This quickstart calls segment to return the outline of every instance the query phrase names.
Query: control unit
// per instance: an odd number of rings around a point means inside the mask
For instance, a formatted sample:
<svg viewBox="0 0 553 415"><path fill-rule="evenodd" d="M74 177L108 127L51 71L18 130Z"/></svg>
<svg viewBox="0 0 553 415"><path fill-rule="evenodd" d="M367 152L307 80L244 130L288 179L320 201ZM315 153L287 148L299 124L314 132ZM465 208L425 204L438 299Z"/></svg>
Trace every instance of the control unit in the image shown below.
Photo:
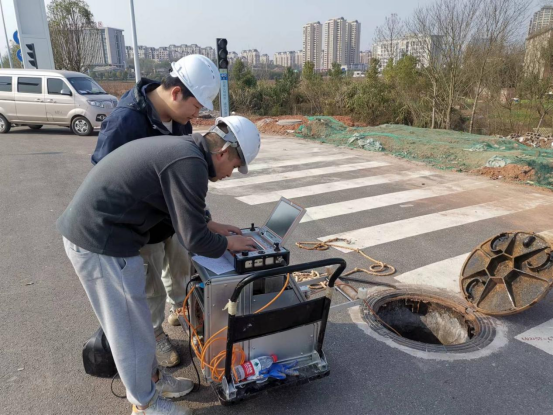
<svg viewBox="0 0 553 415"><path fill-rule="evenodd" d="M230 261L234 264L235 270L239 273L244 273L284 266L290 264L290 251L283 246L305 213L305 209L284 198L281 198L265 224L257 228L253 222L249 228L241 229L243 236L250 237L255 242L257 250L255 251L227 252Z"/></svg>

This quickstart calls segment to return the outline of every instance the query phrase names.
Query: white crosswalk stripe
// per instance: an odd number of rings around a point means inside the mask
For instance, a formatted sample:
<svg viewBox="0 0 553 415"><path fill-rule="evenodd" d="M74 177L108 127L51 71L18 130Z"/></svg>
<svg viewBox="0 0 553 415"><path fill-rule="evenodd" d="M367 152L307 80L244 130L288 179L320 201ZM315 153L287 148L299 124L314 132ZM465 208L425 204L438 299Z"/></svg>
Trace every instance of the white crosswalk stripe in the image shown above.
<svg viewBox="0 0 553 415"><path fill-rule="evenodd" d="M273 182L328 174L333 174L358 170L387 166L390 163L372 161L371 162L367 162L311 169L302 170L275 174L269 174L239 179L210 183L210 189L225 189L243 186Z"/></svg>
<svg viewBox="0 0 553 415"><path fill-rule="evenodd" d="M514 198L455 209L416 217L355 230L318 238L322 241L333 238L342 238L351 240L351 247L361 249L419 235L498 217L535 208L540 206L553 204L553 199L536 193L534 197L528 196L524 199ZM343 252L348 252L347 250L336 248Z"/></svg>
<svg viewBox="0 0 553 415"><path fill-rule="evenodd" d="M236 199L251 205L255 205L277 201L282 197L291 199L322 194L344 190L364 187L413 179L436 174L436 172L425 170L419 171L407 171L396 174L387 174L375 176L364 177L356 179L340 181L288 189L239 197Z"/></svg>
<svg viewBox="0 0 553 415"><path fill-rule="evenodd" d="M493 182L486 182L470 180L466 180L461 182L428 187L423 189L417 189L385 194L324 205L307 208L307 212L302 221L307 222L369 210L423 199L447 195L492 186Z"/></svg>
<svg viewBox="0 0 553 415"><path fill-rule="evenodd" d="M260 163L254 163L248 167L249 171L254 171L278 167L294 166L299 165L305 165L313 163L319 163L340 160L346 159L354 157L353 155L332 155L330 156L320 156L308 158L294 159L289 159L272 162Z"/></svg>
<svg viewBox="0 0 553 415"><path fill-rule="evenodd" d="M407 284L431 286L435 288L444 289L460 293L459 278L463 265L470 252L463 254L424 266L399 275L394 278L398 281ZM548 240L553 241L553 230L537 233Z"/></svg>

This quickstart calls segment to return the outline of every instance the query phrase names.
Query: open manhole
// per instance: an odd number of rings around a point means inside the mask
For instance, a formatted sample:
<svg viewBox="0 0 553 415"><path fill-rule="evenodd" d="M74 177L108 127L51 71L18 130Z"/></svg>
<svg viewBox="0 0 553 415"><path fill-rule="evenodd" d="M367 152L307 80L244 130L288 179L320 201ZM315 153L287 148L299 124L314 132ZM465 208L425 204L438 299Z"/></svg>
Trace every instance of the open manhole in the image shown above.
<svg viewBox="0 0 553 415"><path fill-rule="evenodd" d="M402 289L391 291L381 291L369 296L363 306L364 317L374 331L383 336L390 338L395 342L412 348L429 352L469 352L481 349L490 343L495 335L495 330L489 318L476 312L461 300L445 294L419 289L413 290Z"/></svg>

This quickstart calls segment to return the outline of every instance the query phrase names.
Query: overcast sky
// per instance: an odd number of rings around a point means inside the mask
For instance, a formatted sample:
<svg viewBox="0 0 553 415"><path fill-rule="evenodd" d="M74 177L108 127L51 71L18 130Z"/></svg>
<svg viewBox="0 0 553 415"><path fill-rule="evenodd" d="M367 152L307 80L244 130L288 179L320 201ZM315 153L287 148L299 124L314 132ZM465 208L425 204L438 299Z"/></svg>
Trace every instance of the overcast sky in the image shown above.
<svg viewBox="0 0 553 415"><path fill-rule="evenodd" d="M361 22L361 50L369 49L373 39L375 27L382 24L386 16L396 12L401 18L408 18L413 10L419 5L430 4L433 0L274 0L233 0L229 1L209 0L135 0L135 6L138 44L157 47L172 44L197 44L201 46L215 46L215 37L227 37L230 50L240 53L241 50L257 48L261 53L267 53L272 57L275 52L302 49L302 26L306 23L316 21L323 23L330 18L343 17L348 20L357 20ZM124 29L126 46L132 46L129 0L88 0L94 19L108 26ZM9 39L16 29L15 13L13 7L13 0L2 0ZM544 0L535 0L535 6L533 11L538 9ZM0 36L0 47L5 50L5 37ZM47 5L51 0L45 0Z"/></svg>

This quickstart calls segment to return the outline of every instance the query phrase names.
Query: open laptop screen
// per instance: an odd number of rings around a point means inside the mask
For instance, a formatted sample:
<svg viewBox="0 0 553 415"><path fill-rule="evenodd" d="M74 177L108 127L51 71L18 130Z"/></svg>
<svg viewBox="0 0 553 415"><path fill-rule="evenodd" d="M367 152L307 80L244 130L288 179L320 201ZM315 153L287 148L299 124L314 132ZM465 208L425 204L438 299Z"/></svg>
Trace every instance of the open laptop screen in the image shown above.
<svg viewBox="0 0 553 415"><path fill-rule="evenodd" d="M294 223L296 219L303 211L283 201L280 201L278 205L266 224L267 229L268 228L282 239L286 234Z"/></svg>

